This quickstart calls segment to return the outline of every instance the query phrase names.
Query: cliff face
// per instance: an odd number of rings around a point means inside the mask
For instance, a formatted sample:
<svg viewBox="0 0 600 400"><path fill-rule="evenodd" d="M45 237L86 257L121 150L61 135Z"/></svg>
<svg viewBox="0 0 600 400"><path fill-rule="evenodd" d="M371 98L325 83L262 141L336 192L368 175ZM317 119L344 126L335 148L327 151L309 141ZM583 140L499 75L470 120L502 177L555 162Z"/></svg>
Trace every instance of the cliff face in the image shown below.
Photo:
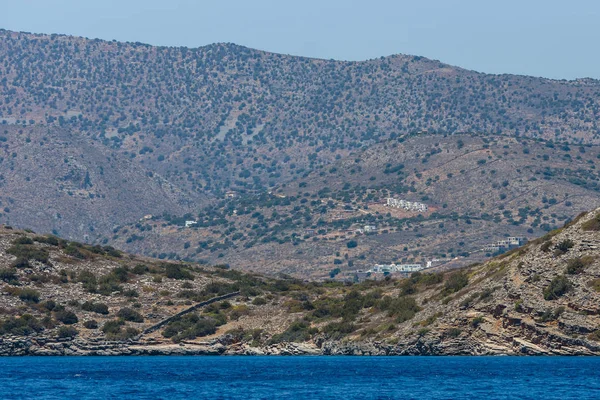
<svg viewBox="0 0 600 400"><path fill-rule="evenodd" d="M487 263L448 273L413 274L410 278L348 285L333 283L307 283L287 278L275 279L214 267L162 263L120 254L108 248L79 247L71 243L3 229L0 242L0 261L11 266L2 269L3 288L0 298L0 355L53 354L77 355L154 354L358 354L386 355L431 354L546 354L583 355L600 354L600 209L581 216L567 226ZM210 299L230 293L230 298ZM178 313L179 317L160 323Z"/></svg>

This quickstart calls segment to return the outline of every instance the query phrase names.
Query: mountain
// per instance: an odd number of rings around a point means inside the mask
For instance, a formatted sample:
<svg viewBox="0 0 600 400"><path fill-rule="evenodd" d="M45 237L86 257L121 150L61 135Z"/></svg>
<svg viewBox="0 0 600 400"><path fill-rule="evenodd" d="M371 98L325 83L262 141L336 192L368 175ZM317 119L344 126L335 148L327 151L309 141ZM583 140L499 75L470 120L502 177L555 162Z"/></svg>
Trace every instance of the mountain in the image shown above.
<svg viewBox="0 0 600 400"><path fill-rule="evenodd" d="M400 55L360 62L311 59L263 52L231 44L216 44L195 49L161 47L58 35L41 35L1 30L0 35L0 162L2 222L75 240L108 245L163 258L217 261L264 271L323 276L340 259L347 270L397 258L412 261L440 256L470 255L486 243L514 235L534 237L595 206L600 82L593 80L562 81L511 75L489 75L461 69L421 57ZM345 222L336 223L335 229L381 220L379 234L368 238L372 243L341 260L340 242L327 247L296 244L300 231L329 231L331 217L327 207L354 212ZM364 215L387 195L430 204L435 212L423 215ZM201 232L179 232L177 226L188 220L204 219ZM281 214L271 215L271 194L288 198L282 202ZM421 238L442 232L439 242L427 242ZM255 221L240 222L252 207ZM238 222L222 215L235 212L242 215ZM328 207L316 206L323 199Z"/></svg>
<svg viewBox="0 0 600 400"><path fill-rule="evenodd" d="M451 272L414 273L407 279L386 279L353 284L336 282L312 283L284 277L276 279L232 270L225 267L163 262L124 254L109 247L83 245L50 236L41 236L4 227L0 229L0 278L2 282L0 301L0 355L226 354L357 354L389 355L402 354L540 354L585 355L600 354L599 304L600 298L600 213L599 209L582 215L566 226L488 262Z"/></svg>

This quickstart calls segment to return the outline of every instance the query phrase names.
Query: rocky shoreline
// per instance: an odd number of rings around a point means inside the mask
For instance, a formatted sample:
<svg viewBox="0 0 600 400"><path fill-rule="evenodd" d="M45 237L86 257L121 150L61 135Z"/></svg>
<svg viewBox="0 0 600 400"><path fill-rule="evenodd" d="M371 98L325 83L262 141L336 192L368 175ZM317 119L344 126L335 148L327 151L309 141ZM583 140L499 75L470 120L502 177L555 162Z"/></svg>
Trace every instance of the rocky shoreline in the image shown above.
<svg viewBox="0 0 600 400"><path fill-rule="evenodd" d="M559 346L545 347L542 343L535 344L516 337L501 343L488 340L483 342L468 340L437 341L433 339L408 341L404 343L392 344L376 341L353 342L349 341L321 341L302 343L291 342L255 347L247 343L233 342L231 337L227 335L204 342L184 342L177 344L146 340L109 341L102 339L62 339L43 337L7 337L0 339L0 356L179 356L214 356L225 355L270 356L313 355L384 356L447 356L466 355L473 356L496 355L526 356L537 355L589 356L600 355L600 347L584 340L574 339Z"/></svg>

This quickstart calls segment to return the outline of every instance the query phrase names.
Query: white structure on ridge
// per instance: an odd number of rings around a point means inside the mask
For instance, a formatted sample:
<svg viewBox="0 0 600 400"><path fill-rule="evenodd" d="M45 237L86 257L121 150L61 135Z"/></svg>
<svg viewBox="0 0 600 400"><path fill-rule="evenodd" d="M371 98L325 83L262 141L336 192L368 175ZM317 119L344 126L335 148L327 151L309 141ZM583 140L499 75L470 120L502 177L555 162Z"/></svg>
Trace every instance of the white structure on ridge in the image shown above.
<svg viewBox="0 0 600 400"><path fill-rule="evenodd" d="M397 208L401 208L409 211L428 212L428 207L425 203L413 202L402 199L398 199L390 197L386 199L387 201L386 205L392 207Z"/></svg>
<svg viewBox="0 0 600 400"><path fill-rule="evenodd" d="M375 273L383 273L404 272L414 272L422 270L423 268L421 264L390 264L386 265L384 264L382 265L376 265L371 268L368 272Z"/></svg>

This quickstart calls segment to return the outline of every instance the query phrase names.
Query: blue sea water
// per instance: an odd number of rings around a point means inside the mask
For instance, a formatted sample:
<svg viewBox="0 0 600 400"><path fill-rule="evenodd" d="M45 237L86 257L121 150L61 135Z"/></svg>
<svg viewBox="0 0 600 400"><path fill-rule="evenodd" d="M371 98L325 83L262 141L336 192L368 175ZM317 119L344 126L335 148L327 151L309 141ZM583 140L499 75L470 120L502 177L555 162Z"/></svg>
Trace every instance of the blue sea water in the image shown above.
<svg viewBox="0 0 600 400"><path fill-rule="evenodd" d="M136 399L354 399L600 399L600 358L564 357L347 357L339 356L275 357L28 357L0 358L0 397L10 399L109 399L113 398Z"/></svg>

